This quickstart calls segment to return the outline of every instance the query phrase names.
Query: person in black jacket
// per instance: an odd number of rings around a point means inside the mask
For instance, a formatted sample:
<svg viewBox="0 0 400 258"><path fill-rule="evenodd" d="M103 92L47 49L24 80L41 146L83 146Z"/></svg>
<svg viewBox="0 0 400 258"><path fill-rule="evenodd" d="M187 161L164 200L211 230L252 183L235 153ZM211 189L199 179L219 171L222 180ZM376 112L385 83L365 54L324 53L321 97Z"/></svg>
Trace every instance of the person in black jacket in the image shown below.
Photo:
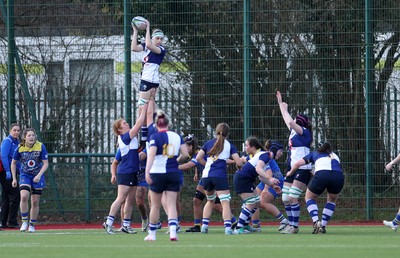
<svg viewBox="0 0 400 258"><path fill-rule="evenodd" d="M19 228L17 220L20 198L19 187L14 188L12 185L11 162L13 154L18 147L19 142L20 130L20 126L14 122L10 127L10 134L2 141L1 146L1 159L4 168L4 172L0 173L0 182L2 186L2 192L1 211L0 216L2 228Z"/></svg>

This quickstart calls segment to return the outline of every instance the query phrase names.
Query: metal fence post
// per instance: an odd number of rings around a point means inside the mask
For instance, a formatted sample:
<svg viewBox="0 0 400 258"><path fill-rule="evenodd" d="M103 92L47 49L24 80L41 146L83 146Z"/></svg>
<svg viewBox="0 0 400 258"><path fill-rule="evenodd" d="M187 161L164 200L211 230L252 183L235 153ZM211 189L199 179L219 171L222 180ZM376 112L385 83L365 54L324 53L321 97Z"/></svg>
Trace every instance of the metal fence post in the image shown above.
<svg viewBox="0 0 400 258"><path fill-rule="evenodd" d="M90 184L91 164L91 156L89 153L89 155L85 157L86 164L85 175L85 179L86 205L86 221L89 222L90 222L91 214L91 196L90 191L91 193Z"/></svg>

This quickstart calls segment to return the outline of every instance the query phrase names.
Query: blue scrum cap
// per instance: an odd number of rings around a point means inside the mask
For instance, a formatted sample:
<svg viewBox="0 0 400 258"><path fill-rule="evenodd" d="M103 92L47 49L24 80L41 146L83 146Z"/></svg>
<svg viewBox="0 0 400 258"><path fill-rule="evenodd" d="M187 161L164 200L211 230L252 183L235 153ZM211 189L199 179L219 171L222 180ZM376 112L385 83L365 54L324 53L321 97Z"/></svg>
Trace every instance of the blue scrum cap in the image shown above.
<svg viewBox="0 0 400 258"><path fill-rule="evenodd" d="M279 150L284 148L284 147L280 142L273 140L270 145L269 148L269 149L272 153L273 151L274 157L274 159L276 155L278 151Z"/></svg>
<svg viewBox="0 0 400 258"><path fill-rule="evenodd" d="M296 123L302 127L306 127L310 121L308 117L307 116L303 114L300 114L295 117L296 121Z"/></svg>

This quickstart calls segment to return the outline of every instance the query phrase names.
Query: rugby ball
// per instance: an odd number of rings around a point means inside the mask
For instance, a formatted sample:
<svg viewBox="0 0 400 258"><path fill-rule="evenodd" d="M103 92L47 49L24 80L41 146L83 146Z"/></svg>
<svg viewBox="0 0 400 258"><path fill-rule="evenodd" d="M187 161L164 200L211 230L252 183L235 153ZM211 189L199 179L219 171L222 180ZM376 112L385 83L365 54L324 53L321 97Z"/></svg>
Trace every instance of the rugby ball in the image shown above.
<svg viewBox="0 0 400 258"><path fill-rule="evenodd" d="M131 22L132 26L139 30L145 30L147 25L147 21L144 17L138 16L137 16L133 18Z"/></svg>

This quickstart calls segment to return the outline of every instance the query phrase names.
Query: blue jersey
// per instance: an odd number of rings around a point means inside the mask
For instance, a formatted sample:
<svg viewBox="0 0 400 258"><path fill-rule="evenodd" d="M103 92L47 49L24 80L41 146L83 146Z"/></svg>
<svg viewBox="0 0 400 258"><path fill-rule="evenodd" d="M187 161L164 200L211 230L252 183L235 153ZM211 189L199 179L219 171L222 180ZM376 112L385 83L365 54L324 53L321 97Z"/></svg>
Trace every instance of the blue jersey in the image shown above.
<svg viewBox="0 0 400 258"><path fill-rule="evenodd" d="M148 127L148 132L146 146L146 152L145 152L147 156L149 145L150 147L149 141L150 143L151 136L157 133L158 131L158 130L155 124L153 123L151 123ZM145 168L146 164L146 161L147 159L144 160L144 164L143 168Z"/></svg>
<svg viewBox="0 0 400 258"><path fill-rule="evenodd" d="M140 170L138 174L137 173L138 182L138 186L148 186L147 182L145 180L145 174L144 174L146 163L146 159L140 161ZM118 148L114 158L120 163L122 159L121 152ZM146 149L144 149L143 152L145 152L147 155Z"/></svg>
<svg viewBox="0 0 400 258"><path fill-rule="evenodd" d="M166 49L162 46L159 46L161 53L159 54L153 52L146 47L145 43L142 43L143 50L145 53L145 55L142 60L142 64L143 66L141 76L141 80L143 80L152 83L159 84L160 82L159 73L159 69L162 62L164 58L166 53Z"/></svg>
<svg viewBox="0 0 400 258"><path fill-rule="evenodd" d="M257 149L256 152L254 155L252 155L254 154L248 154L250 155L245 156L246 162L248 161L253 157L255 157L253 156L255 155L261 151L261 149Z"/></svg>
<svg viewBox="0 0 400 258"><path fill-rule="evenodd" d="M134 173L139 171L139 156L138 152L139 144L137 137L130 138L130 136L129 132L126 133L119 136L118 137L118 147L121 153L121 160L118 166L117 170L117 174L121 174Z"/></svg>
<svg viewBox="0 0 400 258"><path fill-rule="evenodd" d="M149 144L150 148L154 146L157 148L156 155L152 166L150 169L150 173L160 173L181 172L178 168L179 164L177 160L180 151L180 147L184 142L181 136L174 132L170 131L160 131L151 136Z"/></svg>
<svg viewBox="0 0 400 258"><path fill-rule="evenodd" d="M283 175L276 161L277 160L271 159L269 163L265 166L264 170L266 170L270 169L272 172L272 177L278 179L283 179Z"/></svg>
<svg viewBox="0 0 400 258"><path fill-rule="evenodd" d="M154 123L151 123L148 127L148 132L146 144L146 148L142 151L146 153L146 155L147 157L148 149L150 146L150 144L149 144L151 136L157 133L159 131ZM145 160L140 161L140 170L143 171L145 170L147 161L147 158L143 159Z"/></svg>
<svg viewBox="0 0 400 258"><path fill-rule="evenodd" d="M145 171L146 166L147 158L146 158L142 160L140 160L140 171ZM147 148L145 148L141 151L144 152L146 155L147 157Z"/></svg>
<svg viewBox="0 0 400 258"><path fill-rule="evenodd" d="M25 145L18 147L14 154L13 159L19 161L20 165L20 173L22 174L37 175L40 171L43 165L43 160L48 160L48 154L46 149L43 143L36 141L33 146L29 148Z"/></svg>
<svg viewBox="0 0 400 258"><path fill-rule="evenodd" d="M118 148L114 158L119 162L121 162L122 158L120 149Z"/></svg>
<svg viewBox="0 0 400 258"><path fill-rule="evenodd" d="M4 139L1 144L1 160L5 171L11 171L11 163L13 156L15 152L18 148L19 143L18 139L15 139L10 135ZM17 164L17 166L17 172L19 169Z"/></svg>
<svg viewBox="0 0 400 258"><path fill-rule="evenodd" d="M297 134L292 128L291 131L289 138L289 145L288 166L288 172L290 169L294 164L295 163L306 155L310 153L310 148L312 141L312 136L310 130L304 127L302 127L303 133L302 135ZM311 165L305 165L298 168L301 169L311 169Z"/></svg>
<svg viewBox="0 0 400 258"><path fill-rule="evenodd" d="M151 136L156 133L158 132L158 130L155 124L153 123L149 125L148 128L148 134L147 138L149 142Z"/></svg>
<svg viewBox="0 0 400 258"><path fill-rule="evenodd" d="M232 154L238 153L236 147L227 140L224 140L224 146L222 151L219 155L209 156L207 155L208 151L213 147L217 139L208 140L201 149L206 153L206 164L202 176L203 178L212 177L220 177L225 178L227 177L226 164L226 160L230 158Z"/></svg>
<svg viewBox="0 0 400 258"><path fill-rule="evenodd" d="M333 152L329 154L325 153L322 153L315 151L307 155L303 158L307 164L309 163L313 163L315 164L315 168L313 172L314 174L319 171L326 170L341 172L342 172L342 170L339 157L334 153Z"/></svg>
<svg viewBox="0 0 400 258"><path fill-rule="evenodd" d="M190 162L193 162L195 165L199 173L202 173L204 169L204 166L198 162L196 158L197 156L197 152L196 152L191 159Z"/></svg>
<svg viewBox="0 0 400 258"><path fill-rule="evenodd" d="M280 182L279 186L282 188L283 186L284 177L276 161L277 160L271 159L269 163L265 165L263 169L265 170L269 170L269 168L272 172L272 177L278 179ZM274 189L270 187L269 189L270 193L275 197L273 198L277 198L278 195ZM258 188L262 191L264 190L265 184L262 182L261 182L257 185L257 189Z"/></svg>
<svg viewBox="0 0 400 258"><path fill-rule="evenodd" d="M244 176L255 178L259 176L259 175L256 170L256 168L258 161L262 160L265 164L264 168L263 169L265 170L267 164L271 161L269 152L261 151L260 151L252 157L249 161L245 163L241 170L238 170L236 173L242 174Z"/></svg>

